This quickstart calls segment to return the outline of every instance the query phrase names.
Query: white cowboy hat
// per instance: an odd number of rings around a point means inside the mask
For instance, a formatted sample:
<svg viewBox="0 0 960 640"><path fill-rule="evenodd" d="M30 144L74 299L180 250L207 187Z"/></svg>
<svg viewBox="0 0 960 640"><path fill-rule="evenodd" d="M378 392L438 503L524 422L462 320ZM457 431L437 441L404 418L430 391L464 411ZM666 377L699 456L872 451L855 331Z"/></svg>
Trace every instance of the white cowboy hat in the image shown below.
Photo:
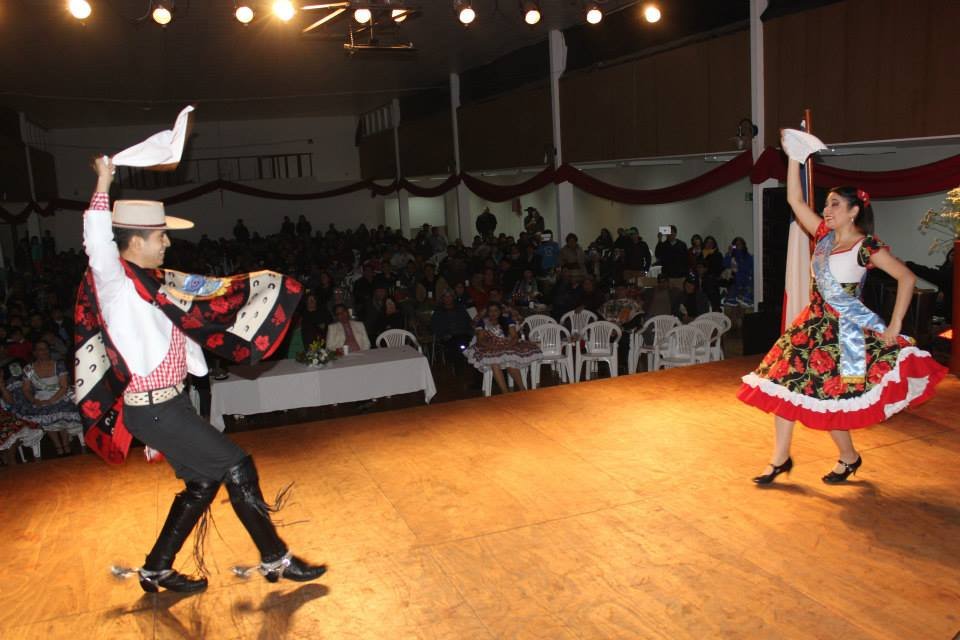
<svg viewBox="0 0 960 640"><path fill-rule="evenodd" d="M194 228L194 223L186 219L165 215L163 203L158 201L138 200L115 200L112 215L112 222L113 226L128 228L161 229L168 229L173 230Z"/></svg>

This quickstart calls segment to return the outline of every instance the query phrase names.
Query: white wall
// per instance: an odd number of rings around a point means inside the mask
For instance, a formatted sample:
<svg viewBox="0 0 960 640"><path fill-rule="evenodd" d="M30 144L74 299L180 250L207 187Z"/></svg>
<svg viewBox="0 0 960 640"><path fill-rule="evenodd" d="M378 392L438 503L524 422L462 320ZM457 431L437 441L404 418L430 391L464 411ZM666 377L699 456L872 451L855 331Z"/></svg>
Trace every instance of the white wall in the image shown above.
<svg viewBox="0 0 960 640"><path fill-rule="evenodd" d="M430 225L440 227L443 231L446 225L444 197L424 198L410 196L408 202L411 234L415 235L425 223ZM400 229L399 212L399 199L395 196L381 198L385 225L394 229Z"/></svg>
<svg viewBox="0 0 960 640"><path fill-rule="evenodd" d="M314 177L305 179L251 181L243 183L259 188L287 193L322 191L360 180L358 151L354 145L355 119L351 117L299 118L280 120L204 122L200 112L185 152L184 160L208 158L286 153L311 153ZM243 218L249 228L262 234L276 232L284 214L295 220L301 214L306 215L317 231L332 222L341 228L360 224L375 225L383 222L383 205L366 191L322 200L289 201L255 198L228 192L215 193L167 208L169 213L194 220L196 228L178 233L183 237L196 240L204 233L212 237L229 236L237 218ZM138 142L161 128L154 125L54 130L50 132L50 150L56 158L59 191L62 197L86 200L94 183L93 173L89 166L90 158L100 153L112 153ZM81 219L77 212L61 212L55 216L41 219L41 229L52 229L60 248L81 247ZM142 191L127 189L117 192L118 197L157 199L192 188L194 183L171 189Z"/></svg>
<svg viewBox="0 0 960 640"><path fill-rule="evenodd" d="M605 227L615 236L617 227L636 227L652 250L656 242L657 231L660 226L676 225L678 237L686 243L693 234L714 235L721 247L737 236L745 237L749 245L752 234L752 203L745 198L750 192L749 180L745 179L695 199L656 205L627 205L598 198L574 189L574 204L576 211L576 228L583 246L594 240ZM630 167L603 169L586 169L587 173L610 184L633 189L653 189L671 186L698 176L718 166L704 161L702 157L682 158L682 164L676 165Z"/></svg>
<svg viewBox="0 0 960 640"><path fill-rule="evenodd" d="M314 192L360 180L358 151L354 144L355 119L351 117L303 118L258 121L204 122L200 112L184 158L191 159L278 153L311 153L315 178L295 180L268 180L245 183L261 188L283 192ZM601 228L636 227L652 247L659 226L675 224L684 242L693 234L714 235L723 246L736 236L752 237L751 204L745 197L751 188L747 179L698 198L664 205L634 206L610 202L574 189L575 229L585 247L598 235ZM197 227L181 234L192 240L205 233L212 237L229 236L236 219L243 218L250 229L268 234L278 229L282 216L306 215L317 230L332 222L341 228L361 224L399 226L396 197L374 198L366 191L330 199L306 201L285 201L253 198L231 193L214 193L170 208L170 213L195 220ZM86 200L94 181L88 160L97 153L111 153L145 138L160 127L150 126L52 130L49 134L50 150L56 158L60 196ZM929 256L928 249L934 236L921 234L916 227L926 209L940 207L944 193L910 198L876 200L877 231L902 259L936 265L943 256ZM878 171L921 165L960 153L960 140L872 145L896 150L882 155L833 156L826 159L827 164L855 170ZM679 165L600 168L585 169L601 180L628 188L649 189L673 185L699 175L717 166L698 157L682 158ZM448 228L448 237L457 237L455 199L453 193L437 198L410 198L411 228L415 229L424 223ZM60 248L80 247L81 218L77 212L62 212L53 217L40 219L39 230L52 229ZM521 231L523 214L515 215L511 203L489 203L470 193L470 219L472 223L488 205L498 219L497 231L515 235ZM552 185L521 198L520 207L535 206L544 215L547 227L556 230L556 187ZM478 178L507 186L529 179L533 173L511 170ZM188 185L174 189L139 192L127 190L120 196L156 199L192 187ZM433 186L437 181L423 181L423 186Z"/></svg>

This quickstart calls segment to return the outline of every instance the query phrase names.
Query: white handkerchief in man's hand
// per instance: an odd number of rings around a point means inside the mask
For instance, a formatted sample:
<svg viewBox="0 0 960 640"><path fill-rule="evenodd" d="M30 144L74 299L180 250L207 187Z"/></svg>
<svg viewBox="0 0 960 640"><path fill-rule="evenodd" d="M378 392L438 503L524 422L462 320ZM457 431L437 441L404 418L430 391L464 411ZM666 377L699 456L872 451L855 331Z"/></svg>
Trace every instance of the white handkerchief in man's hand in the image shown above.
<svg viewBox="0 0 960 640"><path fill-rule="evenodd" d="M181 159L188 132L190 115L194 111L194 106L187 106L179 113L172 130L165 130L155 134L142 142L117 153L112 158L113 164L118 166L149 167L164 170L171 170L176 168Z"/></svg>
<svg viewBox="0 0 960 640"><path fill-rule="evenodd" d="M827 149L826 145L819 139L813 135L800 130L792 129L784 129L782 132L782 145L789 158L795 160L800 163L804 163L809 155Z"/></svg>

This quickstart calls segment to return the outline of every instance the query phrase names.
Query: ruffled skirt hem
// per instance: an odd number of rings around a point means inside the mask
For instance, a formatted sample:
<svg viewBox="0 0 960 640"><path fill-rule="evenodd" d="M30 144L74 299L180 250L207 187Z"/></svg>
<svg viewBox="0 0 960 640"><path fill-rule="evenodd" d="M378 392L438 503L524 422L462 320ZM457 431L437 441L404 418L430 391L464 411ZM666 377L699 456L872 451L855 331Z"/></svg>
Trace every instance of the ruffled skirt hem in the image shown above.
<svg viewBox="0 0 960 640"><path fill-rule="evenodd" d="M881 381L859 396L840 399L820 399L797 393L754 373L744 376L738 397L741 401L788 420L797 420L811 428L821 430L852 430L874 425L909 407L916 406L928 400L934 395L936 386L946 375L947 369L935 361L930 354L915 347L906 347L899 352L896 366L884 375Z"/></svg>

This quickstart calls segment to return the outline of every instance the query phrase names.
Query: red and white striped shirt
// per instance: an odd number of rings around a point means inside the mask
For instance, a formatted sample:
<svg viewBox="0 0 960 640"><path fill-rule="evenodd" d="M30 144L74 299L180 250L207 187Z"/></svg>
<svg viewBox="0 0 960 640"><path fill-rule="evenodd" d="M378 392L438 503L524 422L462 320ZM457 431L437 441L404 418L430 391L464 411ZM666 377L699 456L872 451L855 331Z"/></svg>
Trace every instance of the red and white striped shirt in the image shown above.
<svg viewBox="0 0 960 640"><path fill-rule="evenodd" d="M131 380L126 391L137 393L155 390L173 386L182 383L187 374L186 349L186 337L175 324L172 328L169 350L163 360L151 373L144 377L131 372ZM109 194L98 192L93 195L90 203L89 210L109 210Z"/></svg>

